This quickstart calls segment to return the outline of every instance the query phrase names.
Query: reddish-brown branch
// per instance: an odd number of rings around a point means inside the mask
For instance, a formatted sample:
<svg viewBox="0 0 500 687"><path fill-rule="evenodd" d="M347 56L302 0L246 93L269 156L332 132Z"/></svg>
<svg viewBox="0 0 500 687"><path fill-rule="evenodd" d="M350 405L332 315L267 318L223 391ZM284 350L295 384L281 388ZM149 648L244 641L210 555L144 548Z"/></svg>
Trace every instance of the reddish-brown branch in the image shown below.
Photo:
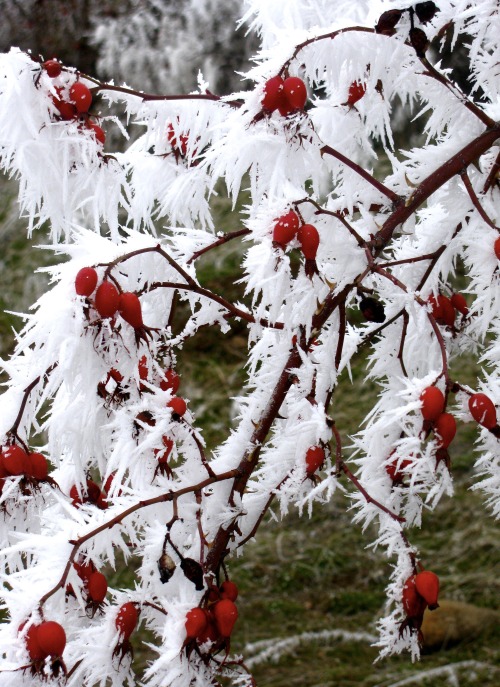
<svg viewBox="0 0 500 687"><path fill-rule="evenodd" d="M487 214L481 204L473 188L472 184L466 170L467 169L463 169L460 175L463 182L465 186L470 198L474 206L484 221L492 228L497 230L498 229L494 223L491 219Z"/></svg>
<svg viewBox="0 0 500 687"><path fill-rule="evenodd" d="M372 497L362 485L358 479L342 461L340 468L348 478L351 481L364 497L367 502L374 505L395 520L401 523L406 522L405 518L399 516L382 504Z"/></svg>
<svg viewBox="0 0 500 687"><path fill-rule="evenodd" d="M138 293L149 292L158 288L170 288L180 290L190 291L198 294L216 302L226 309L232 316L240 318L252 324L257 323L265 327L280 329L284 328L283 322L271 323L267 320L262 318L257 321L254 316L234 305L221 296L218 295L209 290L195 284L180 284L176 282L164 281L166 282L155 282L148 284Z"/></svg>
<svg viewBox="0 0 500 687"><path fill-rule="evenodd" d="M316 208L315 215L320 215L322 214L333 217L340 221L349 232L353 236L360 247L365 247L366 242L350 224L345 219L343 211L332 211L322 208L317 202L310 198L305 198L293 204L298 205L304 203L309 203Z"/></svg>
<svg viewBox="0 0 500 687"><path fill-rule="evenodd" d="M496 125L485 131L465 146L457 153L439 167L421 182L407 201L398 205L375 236L372 245L375 250L379 251L387 245L397 227L403 224L436 190L440 188L454 176L460 173L462 169L489 149L500 136L500 125Z"/></svg>
<svg viewBox="0 0 500 687"><path fill-rule="evenodd" d="M397 358L398 357L404 376L408 378L408 376L404 362L404 347L406 336L409 320L409 316L406 310L403 310L403 324L401 336L400 345Z"/></svg>
<svg viewBox="0 0 500 687"><path fill-rule="evenodd" d="M227 233L212 243L205 247L197 251L191 256L187 262L187 264L190 264L196 260L202 255L213 249L230 241L235 238L247 235L251 233L249 229L243 229Z"/></svg>
<svg viewBox="0 0 500 687"><path fill-rule="evenodd" d="M192 286L197 286L196 281L163 249L158 243L158 245L135 250L128 253L117 258L113 261L105 264L107 265L104 275L104 279L108 277L113 269L119 264L139 255L147 253L156 253L162 256L186 281L186 282Z"/></svg>
<svg viewBox="0 0 500 687"><path fill-rule="evenodd" d="M468 109L482 122L489 128L493 128L496 124L494 120L493 120L461 91L458 86L441 73L429 62L425 56L418 56L422 64L423 64L427 71L424 75L429 76L442 84Z"/></svg>
<svg viewBox="0 0 500 687"><path fill-rule="evenodd" d="M500 152L499 152L494 162L483 187L482 193L485 194L498 179L498 174L500 170Z"/></svg>
<svg viewBox="0 0 500 687"><path fill-rule="evenodd" d="M353 170L361 177L389 199L393 204L397 205L402 202L402 198L397 194L386 186L365 170L359 165L328 145L321 146L320 152L322 155L327 154L332 156Z"/></svg>

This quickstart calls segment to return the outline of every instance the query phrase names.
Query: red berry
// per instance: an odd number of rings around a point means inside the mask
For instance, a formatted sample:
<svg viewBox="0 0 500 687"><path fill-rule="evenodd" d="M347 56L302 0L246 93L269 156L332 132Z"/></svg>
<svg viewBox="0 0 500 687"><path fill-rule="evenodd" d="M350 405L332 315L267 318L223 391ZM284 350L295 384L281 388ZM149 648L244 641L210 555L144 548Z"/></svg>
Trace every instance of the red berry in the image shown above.
<svg viewBox="0 0 500 687"><path fill-rule="evenodd" d="M172 369L167 369L164 374L164 379L160 383L160 388L165 391L170 390L174 394L176 393L180 385L180 378L178 374Z"/></svg>
<svg viewBox="0 0 500 687"><path fill-rule="evenodd" d="M48 656L48 653L42 649L38 641L38 625L33 624L27 631L25 636L25 640L26 646L30 659L35 662L43 660ZM20 630L23 628L21 626Z"/></svg>
<svg viewBox="0 0 500 687"><path fill-rule="evenodd" d="M318 232L314 225L309 224L305 224L298 230L297 237L301 246L302 253L306 259L315 260L320 239Z"/></svg>
<svg viewBox="0 0 500 687"><path fill-rule="evenodd" d="M3 451L3 465L8 475L17 476L25 474L29 468L29 460L25 451L20 447L16 445L7 446Z"/></svg>
<svg viewBox="0 0 500 687"><path fill-rule="evenodd" d="M29 470L28 474L38 480L42 481L48 478L48 463L46 458L41 453L35 452L28 455L28 459L29 465Z"/></svg>
<svg viewBox="0 0 500 687"><path fill-rule="evenodd" d="M122 637L126 640L130 637L136 626L138 620L139 614L135 604L131 602L127 602L121 606L115 620L115 625Z"/></svg>
<svg viewBox="0 0 500 687"><path fill-rule="evenodd" d="M67 101L62 97L63 89L56 86L56 91L57 95L52 95L52 100L54 105L59 112L61 116L64 120L69 120L74 119L77 115L77 111L75 105Z"/></svg>
<svg viewBox="0 0 500 687"><path fill-rule="evenodd" d="M488 429L491 429L496 426L497 422L496 410L495 406L489 397L482 393L476 393L471 396L468 401L469 409L473 417L479 424Z"/></svg>
<svg viewBox="0 0 500 687"><path fill-rule="evenodd" d="M101 495L101 491L98 485L91 479L87 479L86 483L87 489L87 497L88 501L95 504L98 500Z"/></svg>
<svg viewBox="0 0 500 687"><path fill-rule="evenodd" d="M445 296L440 294L438 297L438 302L441 308L442 314L441 319L443 324L448 326L453 327L455 320L455 310L449 298Z"/></svg>
<svg viewBox="0 0 500 687"><path fill-rule="evenodd" d="M104 599L106 595L108 587L106 578L102 573L98 572L94 572L88 577L87 587L90 598L97 603L101 603Z"/></svg>
<svg viewBox="0 0 500 687"><path fill-rule="evenodd" d="M415 583L416 575L413 575L407 579L403 587L402 600L403 607L408 618L417 618L422 617L423 614L427 605L425 601L417 591Z"/></svg>
<svg viewBox="0 0 500 687"><path fill-rule="evenodd" d="M398 460L397 458L385 467L387 473L393 482L397 483L401 483L407 475L405 471L406 468L412 465L412 461L408 459L404 459L400 462L398 467Z"/></svg>
<svg viewBox="0 0 500 687"><path fill-rule="evenodd" d="M87 563L81 562L75 562L73 565L80 579L87 583L91 576L95 571L95 567L91 561Z"/></svg>
<svg viewBox="0 0 500 687"><path fill-rule="evenodd" d="M207 616L203 609L197 607L190 610L187 614L185 624L186 634L188 638L192 639L197 637L206 630L208 622Z"/></svg>
<svg viewBox="0 0 500 687"><path fill-rule="evenodd" d="M54 78L58 77L62 71L62 64L55 59L51 59L43 62L43 67L47 73L49 77Z"/></svg>
<svg viewBox="0 0 500 687"><path fill-rule="evenodd" d="M264 87L264 95L261 103L263 108L272 112L276 110L285 100L283 87L284 81L280 76L275 76L267 81Z"/></svg>
<svg viewBox="0 0 500 687"><path fill-rule="evenodd" d="M148 378L148 372L147 359L146 355L143 355L139 361L138 365L138 369L139 377L141 380L146 381Z"/></svg>
<svg viewBox="0 0 500 687"><path fill-rule="evenodd" d="M306 471L308 476L310 476L318 470L323 463L325 459L325 454L323 448L319 446L313 446L307 450L305 459L306 465Z"/></svg>
<svg viewBox="0 0 500 687"><path fill-rule="evenodd" d="M299 109L303 109L307 100L307 91L305 83L299 77L288 77L283 83L283 92L289 107L290 111Z"/></svg>
<svg viewBox="0 0 500 687"><path fill-rule="evenodd" d="M450 300L453 307L459 312L463 315L467 315L469 311L468 306L466 300L462 294L458 293L453 293Z"/></svg>
<svg viewBox="0 0 500 687"><path fill-rule="evenodd" d="M80 269L75 278L75 290L77 295L89 297L94 291L97 285L98 277L96 270L91 267L85 267Z"/></svg>
<svg viewBox="0 0 500 687"><path fill-rule="evenodd" d="M118 310L120 299L120 295L114 284L108 281L104 281L97 289L95 297L95 307L101 318L110 318L114 316Z"/></svg>
<svg viewBox="0 0 500 687"><path fill-rule="evenodd" d="M207 613L207 625L204 631L201 632L197 637L197 641L200 646L208 642L212 644L216 642L219 638L219 634L216 625Z"/></svg>
<svg viewBox="0 0 500 687"><path fill-rule="evenodd" d="M79 113L87 113L92 103L92 94L88 87L80 81L76 81L70 88L70 100L74 103L76 108Z"/></svg>
<svg viewBox="0 0 500 687"><path fill-rule="evenodd" d="M436 574L427 570L418 573L415 577L415 586L417 591L428 605L430 610L434 610L438 607L439 579Z"/></svg>
<svg viewBox="0 0 500 687"><path fill-rule="evenodd" d="M499 261L500 259L500 237L496 239L494 245L494 251L496 256Z"/></svg>
<svg viewBox="0 0 500 687"><path fill-rule="evenodd" d="M167 407L170 407L174 413L180 416L184 415L187 409L187 405L185 400L181 397L173 396L167 404Z"/></svg>
<svg viewBox="0 0 500 687"><path fill-rule="evenodd" d="M442 320L443 314L442 306L439 300L432 294L429 297L427 302L431 305L431 313L433 317L437 320Z"/></svg>
<svg viewBox="0 0 500 687"><path fill-rule="evenodd" d="M364 95L366 91L366 85L359 81L353 81L349 87L347 103L352 106L361 99Z"/></svg>
<svg viewBox="0 0 500 687"><path fill-rule="evenodd" d="M237 585L233 582L229 580L225 580L220 586L221 598L230 600L234 602L237 599L239 592Z"/></svg>
<svg viewBox="0 0 500 687"><path fill-rule="evenodd" d="M435 386L431 386L424 389L420 396L420 400L422 401L422 406L421 410L424 420L435 421L439 415L443 413L444 410L445 400L443 393Z"/></svg>
<svg viewBox="0 0 500 687"><path fill-rule="evenodd" d="M238 617L238 611L234 602L229 599L222 599L214 605L213 612L216 625L219 632L222 637L229 637L231 634L235 623Z"/></svg>
<svg viewBox="0 0 500 687"><path fill-rule="evenodd" d="M47 655L54 656L61 656L64 650L66 643L66 635L62 626L58 623L54 621L41 622L37 629L36 636L36 640L41 648Z"/></svg>
<svg viewBox="0 0 500 687"><path fill-rule="evenodd" d="M123 319L136 329L143 327L142 312L140 300L136 294L132 292L125 292L120 294L119 299L119 305L118 309Z"/></svg>
<svg viewBox="0 0 500 687"><path fill-rule="evenodd" d="M117 384L120 384L123 380L123 376L120 372L120 371L115 368L111 368L108 373L109 377L113 379Z"/></svg>
<svg viewBox="0 0 500 687"><path fill-rule="evenodd" d="M300 220L297 214L293 211L289 211L288 213L278 218L277 222L274 227L273 234L273 241L284 247L287 244L294 239L299 229Z"/></svg>
<svg viewBox="0 0 500 687"><path fill-rule="evenodd" d="M86 123L87 129L91 129L97 141L103 145L104 145L106 138L106 134L102 127L97 124L89 119L88 119Z"/></svg>
<svg viewBox="0 0 500 687"><path fill-rule="evenodd" d="M441 413L435 421L434 432L440 439L440 448L447 448L450 444L455 436L457 429L456 422L454 416L449 413Z"/></svg>

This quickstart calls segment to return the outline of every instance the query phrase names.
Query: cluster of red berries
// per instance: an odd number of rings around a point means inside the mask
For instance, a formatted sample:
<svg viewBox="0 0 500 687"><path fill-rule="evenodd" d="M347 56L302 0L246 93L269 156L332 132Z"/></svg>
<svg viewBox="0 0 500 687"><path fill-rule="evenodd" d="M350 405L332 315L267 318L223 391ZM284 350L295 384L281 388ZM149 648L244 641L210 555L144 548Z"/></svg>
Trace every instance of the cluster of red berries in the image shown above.
<svg viewBox="0 0 500 687"><path fill-rule="evenodd" d="M305 83L299 77L289 77L284 79L278 75L270 79L265 83L264 90L264 95L261 102L263 109L269 112L273 112L278 110L282 117L297 111L303 110L307 100L307 89Z"/></svg>
<svg viewBox="0 0 500 687"><path fill-rule="evenodd" d="M66 635L63 627L58 623L54 621L45 621L38 624L32 624L28 629L25 635L25 644L31 661L34 665L43 663L49 656L53 661L61 658L66 645ZM19 629L20 633L23 630L25 623Z"/></svg>
<svg viewBox="0 0 500 687"><path fill-rule="evenodd" d="M211 649L217 650L229 640L238 617L238 612L235 602L238 596L238 589L236 584L229 580L225 580L218 589L214 587L209 592L206 606L193 608L187 613L185 622L186 636L186 646L194 642L200 647L209 642Z"/></svg>
<svg viewBox="0 0 500 687"><path fill-rule="evenodd" d="M403 586L402 599L403 608L406 615L406 624L418 630L422 623L424 612L427 608L434 610L439 607L438 601L439 589L439 579L437 575L431 571L424 570L409 577Z"/></svg>
<svg viewBox="0 0 500 687"><path fill-rule="evenodd" d="M320 240L319 234L315 226L311 224L302 224L298 214L292 210L278 218L273 229L273 243L283 249L296 238L300 244L300 248L306 260L306 273L308 267L307 262L315 261Z"/></svg>
<svg viewBox="0 0 500 687"><path fill-rule="evenodd" d="M445 398L441 390L434 386L430 386L425 388L419 397L422 403L421 411L424 420L431 424L434 432L439 442L439 448L447 449L456 434L456 422L454 417L449 413L444 412L445 404Z"/></svg>
<svg viewBox="0 0 500 687"><path fill-rule="evenodd" d="M12 445L2 447L0 451L0 494L7 477L14 476L21 476L31 480L44 481L48 478L48 472L49 466L46 458L41 453L35 452L26 453L19 445Z"/></svg>
<svg viewBox="0 0 500 687"><path fill-rule="evenodd" d="M457 313L459 313L464 317L468 314L469 310L465 299L463 295L459 293L453 293L450 298L440 293L436 298L433 294L429 297L428 302L431 306L431 311L433 316L438 324L447 326L453 329Z"/></svg>
<svg viewBox="0 0 500 687"><path fill-rule="evenodd" d="M136 293L130 292L120 292L113 282L105 280L97 287L98 277L96 270L91 267L83 267L77 274L75 280L75 290L77 295L89 298L95 292L93 306L101 318L105 319L114 318L117 313L136 330L144 327L140 300Z"/></svg>
<svg viewBox="0 0 500 687"><path fill-rule="evenodd" d="M76 80L69 88L68 99L66 99L65 90L62 86L55 86L56 95L52 97L52 101L59 113L60 118L67 121L78 119L88 129L92 131L97 141L104 145L106 136L104 130L92 120L88 113L92 103L92 94L89 88L83 82ZM60 76L62 72L62 65L58 60L53 59L43 62L43 68L49 76L54 79Z"/></svg>
<svg viewBox="0 0 500 687"><path fill-rule="evenodd" d="M72 500L72 505L77 507L83 504L91 504L96 506L101 510L105 510L108 508L107 495L112 483L114 476L113 472L107 479L102 489L92 479L88 478L86 481L86 491L84 494L83 489L80 494L77 485L74 485L70 488L69 495Z"/></svg>

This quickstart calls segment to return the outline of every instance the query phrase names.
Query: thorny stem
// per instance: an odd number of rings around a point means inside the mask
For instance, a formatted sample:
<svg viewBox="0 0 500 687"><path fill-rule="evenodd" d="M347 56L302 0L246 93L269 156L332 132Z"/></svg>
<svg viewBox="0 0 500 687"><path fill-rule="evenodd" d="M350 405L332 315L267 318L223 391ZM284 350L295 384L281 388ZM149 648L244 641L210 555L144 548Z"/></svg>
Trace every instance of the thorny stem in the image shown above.
<svg viewBox="0 0 500 687"><path fill-rule="evenodd" d="M104 278L108 277L113 269L119 264L139 255L147 253L157 253L167 260L167 261L186 281L191 286L197 287L196 281L158 244L157 246L139 249L130 252L117 258L112 262L108 263L104 274Z"/></svg>
<svg viewBox="0 0 500 687"><path fill-rule="evenodd" d="M343 461L340 464L340 468L348 478L356 487L364 497L367 502L374 505L395 520L401 523L407 521L403 517L398 515L376 500L372 497L370 495L362 485L358 479L347 467Z"/></svg>

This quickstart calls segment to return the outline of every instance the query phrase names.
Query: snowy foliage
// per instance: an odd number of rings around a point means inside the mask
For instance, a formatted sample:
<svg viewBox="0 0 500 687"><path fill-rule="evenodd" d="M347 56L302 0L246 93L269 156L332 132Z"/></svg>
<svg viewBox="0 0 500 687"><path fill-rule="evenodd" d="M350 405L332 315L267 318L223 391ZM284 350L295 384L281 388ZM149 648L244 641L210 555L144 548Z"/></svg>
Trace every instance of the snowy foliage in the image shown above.
<svg viewBox="0 0 500 687"><path fill-rule="evenodd" d="M305 511L332 498L345 499L355 522L378 527L375 545L385 548L394 568L387 587L388 612L378 625L381 656L405 650L418 657L423 607L435 605L408 528L421 525L423 513L454 492L449 448L457 422L477 425L477 484L496 518L500 515L500 451L496 407L500 406L500 240L498 235L500 74L497 67L498 8L494 0L440 0L434 3L302 0L248 0L245 20L263 43L247 76L252 88L219 98L200 75L197 90L188 95L149 96L127 87L102 83L67 66L43 65L16 49L1 56L0 150L2 170L19 181L19 203L30 233L48 224L54 252L66 259L51 270L51 289L26 313L13 356L1 363L10 380L2 397L0 475L2 597L11 622L0 625L1 685L42 684L46 678L73 686L135 684L128 639L137 619L153 633L157 655L144 676L146 686L212 685L219 675L238 684L252 684L241 657L229 657L235 594L224 591L225 561L254 537L272 503L283 516L292 506ZM177 353L187 338L201 336L208 325L226 331L234 318L248 326L247 382L237 400L236 420L225 441L209 454L188 400L177 394ZM366 421L346 447L344 430L336 425L334 400L338 377L368 350L367 373L380 387ZM230 241L241 241L245 303L234 303L203 286L197 274L197 259ZM466 34L472 95L466 98L439 63L439 47ZM108 589L105 597L93 588L98 570L131 552L141 560L133 590ZM228 233L213 220L210 201L223 182L235 204L242 189L250 191L239 231ZM483 368L474 390L450 373L449 361L463 353L474 354ZM393 127L402 112L411 118L422 144L410 150L395 149ZM117 123L125 141L119 152L102 145L106 129ZM64 628L66 645L40 638L49 620ZM143 51L148 32L139 32L137 64L157 58ZM95 99L91 109L75 100L75 82ZM188 614L194 608L208 627L192 631ZM270 97L270 78L285 78L275 102ZM33 456L40 439L51 470ZM191 316L177 321L175 303L183 301ZM120 121L105 113L108 106L123 115ZM426 40L433 42L433 62L428 61ZM289 95L292 82L306 96Z"/></svg>

